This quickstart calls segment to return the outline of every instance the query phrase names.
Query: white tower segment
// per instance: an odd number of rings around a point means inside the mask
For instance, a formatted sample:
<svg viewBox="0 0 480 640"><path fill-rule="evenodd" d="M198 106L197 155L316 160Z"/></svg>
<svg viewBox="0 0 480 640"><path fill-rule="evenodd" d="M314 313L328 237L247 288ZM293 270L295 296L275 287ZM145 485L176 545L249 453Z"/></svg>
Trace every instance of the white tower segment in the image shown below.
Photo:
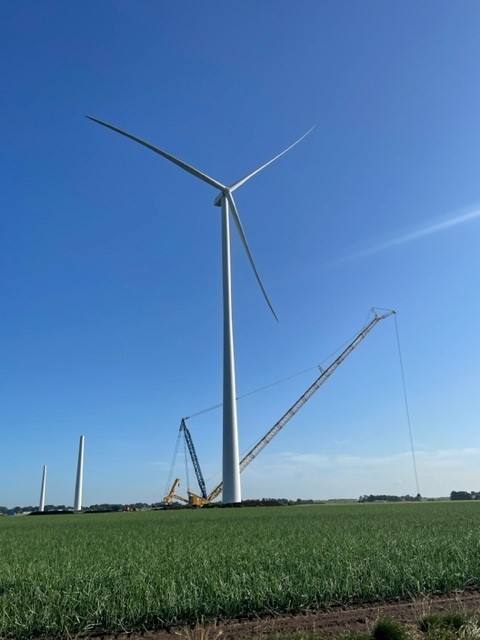
<svg viewBox="0 0 480 640"><path fill-rule="evenodd" d="M84 446L85 436L80 436L78 459L76 481L75 493L74 506L74 511L81 511L82 504L83 484L83 477L84 455Z"/></svg>
<svg viewBox="0 0 480 640"><path fill-rule="evenodd" d="M46 489L47 471L47 467L45 464L43 467L42 477L41 488L40 496L39 509L40 512L44 512L45 504Z"/></svg>
<svg viewBox="0 0 480 640"><path fill-rule="evenodd" d="M241 503L241 494L236 397L232 307L230 241L230 214L233 218L242 243L264 297L276 320L278 319L267 295L256 266L246 238L233 196L234 191L263 169L290 150L312 131L313 127L291 145L273 158L233 184L228 186L218 181L165 151L119 128L90 116L85 116L91 120L139 143L165 158L196 177L220 190L214 202L215 206L222 207L222 247L224 344L223 393L223 503Z"/></svg>

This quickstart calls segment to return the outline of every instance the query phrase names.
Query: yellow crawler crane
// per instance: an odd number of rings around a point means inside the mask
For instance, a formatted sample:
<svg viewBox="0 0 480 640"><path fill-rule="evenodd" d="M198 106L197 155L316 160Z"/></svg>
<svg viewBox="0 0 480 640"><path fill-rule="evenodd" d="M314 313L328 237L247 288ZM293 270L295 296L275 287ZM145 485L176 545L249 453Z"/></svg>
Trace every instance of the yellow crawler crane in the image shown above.
<svg viewBox="0 0 480 640"><path fill-rule="evenodd" d="M286 424L327 380L347 357L380 321L395 314L395 310L387 310L382 314L378 314L377 309L372 308L373 318L363 327L335 360L325 369L320 368L321 372L317 379L259 441L249 451L242 459L239 464L241 473L249 465ZM188 490L188 499L173 496L195 507L201 507L209 504L219 496L223 489L223 482L217 485L210 494L207 494L203 477L191 436L184 419L182 419L174 457L175 462L179 439L183 431L193 464L202 495L198 495ZM169 494L174 493L174 486L179 486L174 484Z"/></svg>
<svg viewBox="0 0 480 640"><path fill-rule="evenodd" d="M213 499L210 494L206 499L194 493L187 489L188 499L188 505L195 507L202 507L210 503Z"/></svg>
<svg viewBox="0 0 480 640"><path fill-rule="evenodd" d="M172 504L174 498L175 498L188 503L188 502L189 501L182 497L177 495L176 492L177 489L180 484L180 479L177 477L174 481L172 486L170 490L166 496L164 497L163 502L168 505Z"/></svg>
<svg viewBox="0 0 480 640"><path fill-rule="evenodd" d="M194 493L187 489L188 499L181 496L176 493L177 489L180 485L180 479L177 477L174 481L170 490L163 500L163 503L167 505L172 505L174 499L179 500L194 507L201 507L210 502L210 499L202 497Z"/></svg>

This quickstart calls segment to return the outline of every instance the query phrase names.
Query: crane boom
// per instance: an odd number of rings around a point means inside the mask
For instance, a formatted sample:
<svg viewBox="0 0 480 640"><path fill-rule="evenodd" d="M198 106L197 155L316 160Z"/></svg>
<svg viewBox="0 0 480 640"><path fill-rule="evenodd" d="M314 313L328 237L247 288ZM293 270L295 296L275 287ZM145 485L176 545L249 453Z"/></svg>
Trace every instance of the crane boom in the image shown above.
<svg viewBox="0 0 480 640"><path fill-rule="evenodd" d="M338 367L375 326L380 321L394 314L396 311L389 311L380 316L373 308L374 317L361 330L329 367L322 371L320 375L306 391L302 395L274 425L247 453L240 462L240 473L246 468L299 410L327 380L334 372ZM208 500L210 501L216 498L223 491L223 481L208 495Z"/></svg>
<svg viewBox="0 0 480 640"><path fill-rule="evenodd" d="M175 491L176 493L176 490L180 484L180 479L176 478L173 483L171 488L167 495L164 497L163 502L166 504L171 505L173 501L173 498L177 497Z"/></svg>
<svg viewBox="0 0 480 640"><path fill-rule="evenodd" d="M207 500L207 493L205 481L203 475L190 432L186 424L185 419L182 418L180 429L184 434L185 439L190 455L194 469L197 480L200 488L202 498Z"/></svg>

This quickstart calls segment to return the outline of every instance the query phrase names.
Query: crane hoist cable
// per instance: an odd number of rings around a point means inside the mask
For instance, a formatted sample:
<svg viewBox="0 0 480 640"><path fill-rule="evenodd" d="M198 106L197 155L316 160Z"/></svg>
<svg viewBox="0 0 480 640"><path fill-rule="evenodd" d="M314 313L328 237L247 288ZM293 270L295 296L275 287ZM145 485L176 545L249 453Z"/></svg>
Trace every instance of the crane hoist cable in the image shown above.
<svg viewBox="0 0 480 640"><path fill-rule="evenodd" d="M398 329L397 317L395 315L395 322L396 336L399 358L402 381L404 401L411 449L417 494L420 495L420 489L417 469L415 449L412 432L409 407L408 403L406 386L402 354L400 345L400 341Z"/></svg>
<svg viewBox="0 0 480 640"><path fill-rule="evenodd" d="M172 485L172 480L175 468L179 445L182 433L180 428L177 437L174 452L170 469L164 493L165 497L168 494Z"/></svg>
<svg viewBox="0 0 480 640"><path fill-rule="evenodd" d="M189 468L187 450L187 444L185 436L183 440L184 450L184 457L185 471L185 475L187 482L187 488L191 487L190 486Z"/></svg>
<svg viewBox="0 0 480 640"><path fill-rule="evenodd" d="M328 356L323 359L320 363L308 368L290 375L281 379L245 393L236 397L236 401L255 394L277 385L314 370L318 370L322 371L323 369L322 365L328 361L354 338L351 338L343 343ZM218 403L198 411L184 418L186 420L200 416L204 414L215 410L223 406L223 403ZM367 321L372 312L371 310L367 317Z"/></svg>

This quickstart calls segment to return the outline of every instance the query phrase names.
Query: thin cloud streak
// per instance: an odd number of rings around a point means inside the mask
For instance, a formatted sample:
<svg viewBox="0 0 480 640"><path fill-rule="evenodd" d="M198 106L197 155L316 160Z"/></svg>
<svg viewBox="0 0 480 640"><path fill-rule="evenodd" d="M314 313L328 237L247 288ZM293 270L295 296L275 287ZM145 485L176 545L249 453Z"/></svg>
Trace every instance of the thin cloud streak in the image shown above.
<svg viewBox="0 0 480 640"><path fill-rule="evenodd" d="M433 224L413 232L403 235L391 240L358 252L352 254L334 261L337 264L351 261L359 258L364 257L401 245L417 240L424 237L473 220L480 217L480 207L465 213L460 214L438 223Z"/></svg>
<svg viewBox="0 0 480 640"><path fill-rule="evenodd" d="M318 467L363 467L371 469L378 467L391 467L410 459L411 452L403 451L390 454L377 456L364 456L352 454L335 454L283 452L278 456L281 460L280 464L295 465L304 468L308 465L314 465ZM425 450L417 450L416 455L417 459L423 463L428 461L442 464L457 463L460 459L465 465L469 459L480 457L480 448L468 447L456 449L440 449L431 451Z"/></svg>
<svg viewBox="0 0 480 640"><path fill-rule="evenodd" d="M387 493L390 486L395 493L414 493L416 489L410 451L404 450L381 455L358 454L354 452L347 454L312 452L307 453L288 451L274 455L267 454L260 465L251 469L244 478L245 493L252 497L260 495L269 495L294 499L299 495L315 499L354 497L364 494ZM480 457L480 446L448 449L416 450L416 457L420 479L420 493L425 496L448 496L452 490L464 489L470 490L476 487Z"/></svg>

